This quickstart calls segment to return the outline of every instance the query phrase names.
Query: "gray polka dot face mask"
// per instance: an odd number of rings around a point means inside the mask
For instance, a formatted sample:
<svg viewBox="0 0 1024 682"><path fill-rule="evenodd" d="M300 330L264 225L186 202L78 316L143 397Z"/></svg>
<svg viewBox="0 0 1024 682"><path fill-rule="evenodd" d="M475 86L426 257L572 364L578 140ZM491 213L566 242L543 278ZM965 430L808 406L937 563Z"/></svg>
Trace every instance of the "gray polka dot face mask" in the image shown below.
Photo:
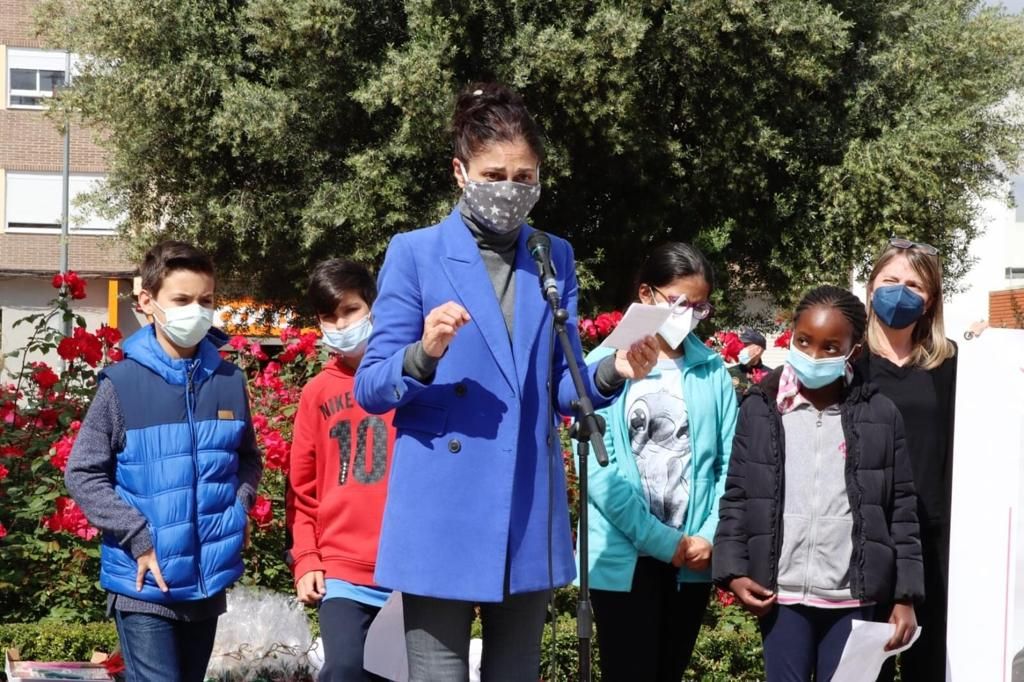
<svg viewBox="0 0 1024 682"><path fill-rule="evenodd" d="M486 228L494 233L505 234L513 231L521 225L539 199L541 191L538 172L538 184L529 184L512 181L477 182L469 180L465 167L460 165L465 184L463 199L475 219Z"/></svg>

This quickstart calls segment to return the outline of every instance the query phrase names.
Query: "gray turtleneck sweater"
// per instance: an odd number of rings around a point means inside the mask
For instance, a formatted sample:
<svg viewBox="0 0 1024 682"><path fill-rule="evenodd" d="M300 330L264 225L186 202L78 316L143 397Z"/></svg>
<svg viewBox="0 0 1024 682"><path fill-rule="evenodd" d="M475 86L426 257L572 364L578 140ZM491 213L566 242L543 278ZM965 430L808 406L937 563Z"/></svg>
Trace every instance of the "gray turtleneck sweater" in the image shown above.
<svg viewBox="0 0 1024 682"><path fill-rule="evenodd" d="M496 233L487 229L476 222L465 204L460 202L459 208L464 222L477 244L503 314L510 339L513 331L515 302L515 259L520 229L507 233ZM422 382L427 382L433 377L439 359L427 355L420 340L406 348L403 364L404 374ZM611 395L621 388L625 381L614 368L614 355L602 360L595 377L595 385L603 395Z"/></svg>

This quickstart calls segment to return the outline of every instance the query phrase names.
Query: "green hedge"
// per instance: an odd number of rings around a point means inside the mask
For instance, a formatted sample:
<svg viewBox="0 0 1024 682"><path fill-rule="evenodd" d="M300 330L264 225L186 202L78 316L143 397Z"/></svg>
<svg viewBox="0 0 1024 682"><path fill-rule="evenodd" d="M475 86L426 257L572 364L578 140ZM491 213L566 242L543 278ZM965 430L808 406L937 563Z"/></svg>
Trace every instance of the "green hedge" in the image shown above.
<svg viewBox="0 0 1024 682"><path fill-rule="evenodd" d="M734 608L725 609L712 602L699 636L686 678L690 680L763 680L760 637L751 618ZM117 646L117 636L113 623L72 624L51 622L0 625L0 650L12 647L19 648L24 658L47 660L88 660L94 650L110 652ZM562 612L557 621L555 655L557 660L558 680L578 680L576 623L573 616ZM552 656L550 623L544 629L542 655L542 673L547 680ZM594 638L594 679L599 681L597 642ZM473 636L480 637L480 623L474 623Z"/></svg>
<svg viewBox="0 0 1024 682"><path fill-rule="evenodd" d="M112 622L77 624L45 621L37 624L0 624L0 652L10 648L18 648L23 659L66 661L85 661L91 658L93 651L112 652L117 645L117 633Z"/></svg>

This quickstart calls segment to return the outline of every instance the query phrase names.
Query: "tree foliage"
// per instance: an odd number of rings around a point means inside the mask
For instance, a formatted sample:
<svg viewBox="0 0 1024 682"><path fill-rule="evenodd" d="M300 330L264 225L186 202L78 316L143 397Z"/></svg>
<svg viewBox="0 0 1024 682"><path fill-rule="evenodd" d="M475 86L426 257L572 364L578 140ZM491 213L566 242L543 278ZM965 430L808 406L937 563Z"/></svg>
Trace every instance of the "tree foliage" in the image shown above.
<svg viewBox="0 0 1024 682"><path fill-rule="evenodd" d="M670 237L696 242L718 263L726 290L761 289L783 300L818 281L847 282L894 234L931 242L944 253L950 285L969 268L968 246L976 235L979 198L1002 193L1007 169L1018 165L1024 134L1016 92L1024 78L1024 23L971 0L183 0L45 0L39 16L47 38L91 57L62 105L76 108L104 134L111 165L108 187L97 199L122 225L138 250L167 233L193 240L213 251L220 267L251 291L279 300L294 297L313 262L337 254L378 261L391 234L437 221L458 197L451 174L447 125L456 91L473 80L499 79L519 89L545 130L549 153L542 172L544 194L533 216L536 225L569 238L605 287L590 292L591 303L622 303L631 273L650 244Z"/></svg>

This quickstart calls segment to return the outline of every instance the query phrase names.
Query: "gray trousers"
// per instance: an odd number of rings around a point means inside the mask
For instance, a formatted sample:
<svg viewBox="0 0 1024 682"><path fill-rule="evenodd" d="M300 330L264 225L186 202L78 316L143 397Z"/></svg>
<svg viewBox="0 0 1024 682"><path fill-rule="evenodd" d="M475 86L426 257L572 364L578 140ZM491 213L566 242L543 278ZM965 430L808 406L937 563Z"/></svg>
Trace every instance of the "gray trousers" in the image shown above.
<svg viewBox="0 0 1024 682"><path fill-rule="evenodd" d="M474 614L474 602L425 597L402 593L410 682L467 682L470 632ZM483 646L481 676L482 682L536 682L539 677L541 640L550 590L506 596L502 603L480 603L483 629Z"/></svg>

